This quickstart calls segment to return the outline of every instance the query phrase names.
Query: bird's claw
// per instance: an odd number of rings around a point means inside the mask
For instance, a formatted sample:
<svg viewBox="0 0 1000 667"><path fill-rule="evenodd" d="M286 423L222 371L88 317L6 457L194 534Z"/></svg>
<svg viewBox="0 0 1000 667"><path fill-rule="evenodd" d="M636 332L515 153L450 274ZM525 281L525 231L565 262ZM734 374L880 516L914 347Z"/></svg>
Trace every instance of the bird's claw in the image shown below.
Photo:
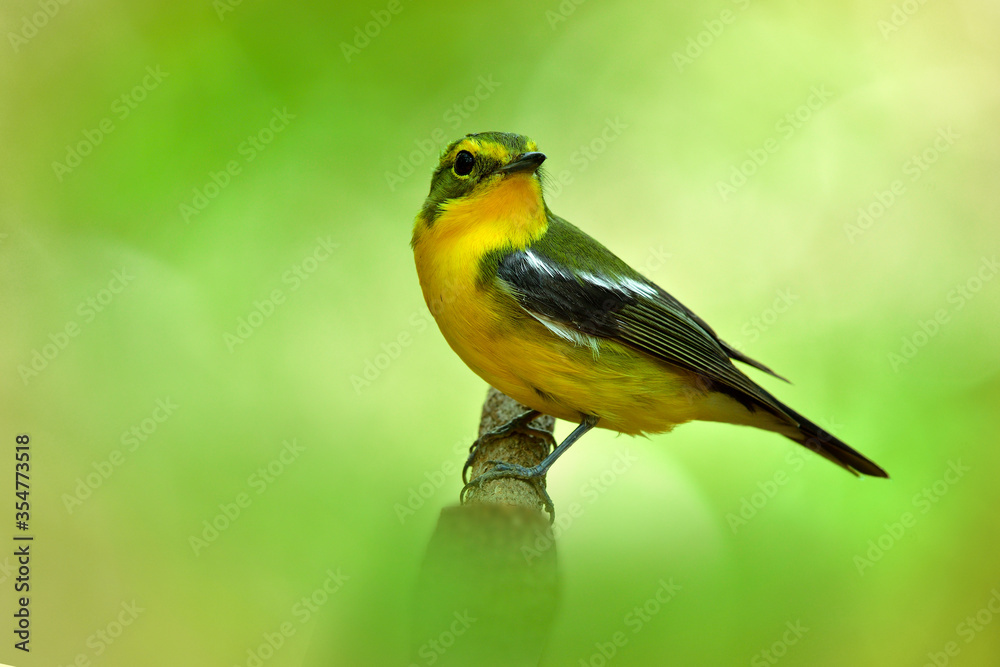
<svg viewBox="0 0 1000 667"><path fill-rule="evenodd" d="M537 468L528 468L515 464L497 461L487 461L493 467L465 484L460 494L460 502L464 504L467 500L468 494L470 490L481 487L483 483L502 478L511 478L520 479L531 484L543 503L544 507L550 518L550 524L554 522L554 504L546 489L545 473Z"/></svg>
<svg viewBox="0 0 1000 667"><path fill-rule="evenodd" d="M497 428L482 435L470 446L469 455L463 467L462 474L463 483L468 484L468 471L471 467L478 447L490 441L516 433L535 439L545 441L550 449L556 446L554 436L549 431L531 426L530 422L540 415L535 411L528 411Z"/></svg>

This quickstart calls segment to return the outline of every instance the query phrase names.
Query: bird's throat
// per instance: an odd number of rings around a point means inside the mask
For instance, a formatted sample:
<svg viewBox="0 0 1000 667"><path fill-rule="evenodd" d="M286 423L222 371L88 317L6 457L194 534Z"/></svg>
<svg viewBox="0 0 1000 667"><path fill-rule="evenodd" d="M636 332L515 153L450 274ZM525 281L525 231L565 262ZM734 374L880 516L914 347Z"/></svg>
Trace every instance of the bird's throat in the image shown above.
<svg viewBox="0 0 1000 667"><path fill-rule="evenodd" d="M442 207L442 211L432 225L431 234L439 236L441 242L447 237L461 237L464 244L472 240L481 251L505 247L520 249L525 247L544 234L548 225L540 183L533 174L512 174L469 196L447 202Z"/></svg>

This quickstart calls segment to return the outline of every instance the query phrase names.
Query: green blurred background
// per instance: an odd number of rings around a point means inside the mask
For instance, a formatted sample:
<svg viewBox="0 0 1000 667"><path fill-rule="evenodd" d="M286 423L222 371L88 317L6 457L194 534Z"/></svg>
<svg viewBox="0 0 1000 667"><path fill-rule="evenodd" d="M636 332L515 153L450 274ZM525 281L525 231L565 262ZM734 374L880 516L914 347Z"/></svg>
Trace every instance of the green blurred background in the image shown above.
<svg viewBox="0 0 1000 667"><path fill-rule="evenodd" d="M556 466L548 482L557 507L582 509L558 531L564 597L544 665L629 665L985 665L1000 662L1000 586L996 428L1000 383L997 175L1000 167L1000 13L996 3L720 2L669 5L615 2L378 2L324 7L258 2L138 3L10 0L0 10L5 43L0 48L0 332L3 495L11 499L14 435L28 432L32 446L32 652L12 649L13 555L0 561L1 662L17 665L407 665L409 592L440 509L457 501L460 462L474 434L486 387L448 348L424 307L407 241L440 147L468 131L501 130L529 134L548 156L549 204L697 311L728 340L797 382L790 387L754 372L753 377L889 470L892 480L857 479L775 435L726 425L694 424L644 440L594 432ZM668 603L654 602L662 582L682 587Z"/></svg>

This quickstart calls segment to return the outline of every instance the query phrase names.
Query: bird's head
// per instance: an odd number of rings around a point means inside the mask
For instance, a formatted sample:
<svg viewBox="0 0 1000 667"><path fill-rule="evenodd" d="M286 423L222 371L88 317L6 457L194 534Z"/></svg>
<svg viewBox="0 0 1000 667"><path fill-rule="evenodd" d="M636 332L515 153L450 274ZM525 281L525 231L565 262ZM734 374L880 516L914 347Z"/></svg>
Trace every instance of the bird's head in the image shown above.
<svg viewBox="0 0 1000 667"><path fill-rule="evenodd" d="M449 145L443 152L438 166L433 174L429 193L419 216L431 224L440 214L457 205L474 202L480 207L489 202L484 211L493 208L515 207L520 204L545 209L542 200L540 166L547 157L538 151L534 141L522 135L498 132L486 132L467 135Z"/></svg>

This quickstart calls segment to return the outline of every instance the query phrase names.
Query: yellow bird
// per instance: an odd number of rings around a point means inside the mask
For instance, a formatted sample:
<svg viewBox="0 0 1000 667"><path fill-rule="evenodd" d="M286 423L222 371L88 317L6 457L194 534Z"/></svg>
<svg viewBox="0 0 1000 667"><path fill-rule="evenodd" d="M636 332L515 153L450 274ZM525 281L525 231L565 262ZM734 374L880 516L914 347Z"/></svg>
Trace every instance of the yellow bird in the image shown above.
<svg viewBox="0 0 1000 667"><path fill-rule="evenodd" d="M779 433L807 447L853 473L887 478L885 470L784 404L741 372L731 361L736 360L778 377L773 371L727 344L699 317L578 228L552 213L544 201L540 167L546 157L528 137L510 133L488 132L468 135L447 146L433 175L430 192L416 218L411 243L424 298L448 344L470 368L492 386L533 410L497 431L523 429L539 412L580 424L539 466L528 468L503 463L473 482L507 475L537 482L574 441L595 426L632 435L670 431L677 424L697 420L747 425Z"/></svg>

